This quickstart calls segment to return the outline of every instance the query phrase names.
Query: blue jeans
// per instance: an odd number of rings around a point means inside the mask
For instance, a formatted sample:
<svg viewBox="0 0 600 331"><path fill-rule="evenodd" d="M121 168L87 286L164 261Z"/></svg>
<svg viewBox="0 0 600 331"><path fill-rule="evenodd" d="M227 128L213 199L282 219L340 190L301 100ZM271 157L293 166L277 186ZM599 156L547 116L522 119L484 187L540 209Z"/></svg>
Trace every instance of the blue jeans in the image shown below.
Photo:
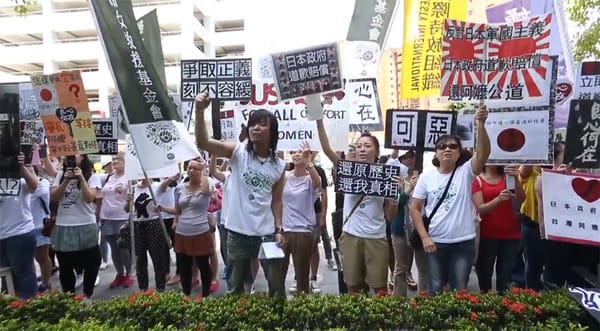
<svg viewBox="0 0 600 331"><path fill-rule="evenodd" d="M433 253L426 253L426 257L428 270L428 289L431 294L435 294L441 292L443 286L447 283L452 290L466 289L468 284L475 254L475 244L474 239L456 243L435 243L437 250Z"/></svg>
<svg viewBox="0 0 600 331"><path fill-rule="evenodd" d="M34 267L34 256L37 242L36 239L35 230L28 233L7 238L0 240L0 267L11 267L16 292L20 298L25 299L35 296L37 288L36 274Z"/></svg>
<svg viewBox="0 0 600 331"><path fill-rule="evenodd" d="M521 235L524 253L526 258L525 269L525 275L526 287L540 292L544 287L541 278L544 266L544 254L543 243L540 237L539 228L531 221L528 218L524 223L522 220L521 231Z"/></svg>
<svg viewBox="0 0 600 331"><path fill-rule="evenodd" d="M227 237L227 248L229 277L228 282L229 289L228 293L233 294L240 294L244 293L244 282L251 272L250 265L252 259L257 257L263 241L274 241L274 235L262 237L258 236L248 236L234 232L228 230ZM268 285L270 296L278 296L285 297L285 280L283 259L271 259L267 260L260 260Z"/></svg>
<svg viewBox="0 0 600 331"><path fill-rule="evenodd" d="M496 291L502 294L508 289L511 271L515 263L519 252L520 242L518 239L514 240L503 240L487 238L480 238L479 251L476 267L480 291L487 292L492 289L492 277L495 264L496 278Z"/></svg>

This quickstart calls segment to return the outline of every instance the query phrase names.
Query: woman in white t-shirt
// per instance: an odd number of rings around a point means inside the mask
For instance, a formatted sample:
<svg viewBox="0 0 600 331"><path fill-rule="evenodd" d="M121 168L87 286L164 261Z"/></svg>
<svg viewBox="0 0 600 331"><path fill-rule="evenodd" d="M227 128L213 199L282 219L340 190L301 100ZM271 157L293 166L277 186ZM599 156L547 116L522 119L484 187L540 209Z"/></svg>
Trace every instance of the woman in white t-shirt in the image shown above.
<svg viewBox="0 0 600 331"><path fill-rule="evenodd" d="M310 293L309 280L311 256L316 239L313 234L316 226L314 204L320 195L321 180L311 161L312 154L308 145L304 143L299 150L292 152L292 158L294 169L286 172L286 180L283 192L283 222L285 242L284 250L285 254L284 267L285 275L288 271L290 254L293 260L296 282L297 293Z"/></svg>
<svg viewBox="0 0 600 331"><path fill-rule="evenodd" d="M96 206L94 202L96 197L97 191L101 189L101 182L99 176L92 173L93 165L86 155L68 157L62 166L62 171L58 173L51 187L51 200L58 203L56 223L51 235L51 241L58 260L61 286L64 292L74 293L76 280L74 270L84 270L83 294L88 298L92 296L101 261L101 255L98 243L98 229L96 221Z"/></svg>
<svg viewBox="0 0 600 331"><path fill-rule="evenodd" d="M214 188L205 172L206 164L201 158L189 162L188 168L189 182L178 185L175 195L175 208L159 205L159 210L178 216L175 231L175 240L174 248L177 255L177 261L184 295L190 296L192 287L192 269L194 260L199 268L202 286L202 297L209 296L213 276L209 258L214 251L214 240L212 234L215 228L209 224L208 215L208 208Z"/></svg>
<svg viewBox="0 0 600 331"><path fill-rule="evenodd" d="M375 293L387 292L389 253L389 244L386 236L385 199L381 197L352 194L344 194L343 216L344 220L343 232L339 240L340 251L342 255L342 260L344 280L348 287L350 293L365 292L372 288ZM378 139L365 131L355 144L356 156L355 161L373 164L377 162L380 150ZM317 120L317 127L320 141L324 152L332 162L336 173L342 159L331 147L322 120Z"/></svg>
<svg viewBox="0 0 600 331"><path fill-rule="evenodd" d="M21 299L25 299L35 296L37 287L36 275L33 262L36 245L36 238L30 205L32 193L36 191L38 184L38 179L32 168L24 165L24 154L17 155L22 179L4 179L10 184L6 187L12 189L13 185L19 187L19 194L15 196L0 195L0 267L11 267L15 289Z"/></svg>
<svg viewBox="0 0 600 331"><path fill-rule="evenodd" d="M134 215L134 242L136 258L136 272L139 289L142 291L148 289L149 284L147 255L149 254L153 264L155 273L155 283L157 291L164 291L166 287L166 278L168 271L168 243L166 238L166 234L160 221L158 213L153 201L153 195L159 202L161 198L161 185L168 185L166 181L162 183L155 181L150 183L144 179L133 187ZM129 202L126 206L126 211L129 212Z"/></svg>
<svg viewBox="0 0 600 331"><path fill-rule="evenodd" d="M490 153L490 141L484 124L487 117L487 109L483 106L476 111L475 120L477 128L476 151L473 157L463 149L459 138L452 135L444 135L439 137L435 144L436 150L433 164L436 168L423 173L418 179L410 205L410 214L416 230L421 238L426 255L428 272L428 291L433 294L440 292L446 281L451 289L466 289L475 256L475 243L476 229L473 217L473 206L471 198L472 181L484 168ZM450 185L445 197L431 220L428 231L424 226L423 215L430 216L450 180Z"/></svg>
<svg viewBox="0 0 600 331"><path fill-rule="evenodd" d="M120 228L128 223L129 215L125 210L129 187L129 183L124 171L124 157L121 153L113 158L112 163L114 173L110 174L102 188L101 193L101 201L99 214L99 218L101 223L102 235L105 239L110 247L112 260L116 273L115 279L110 284L110 289L122 286L127 289L135 282L131 276L131 269L132 265L130 247L120 247L117 243Z"/></svg>

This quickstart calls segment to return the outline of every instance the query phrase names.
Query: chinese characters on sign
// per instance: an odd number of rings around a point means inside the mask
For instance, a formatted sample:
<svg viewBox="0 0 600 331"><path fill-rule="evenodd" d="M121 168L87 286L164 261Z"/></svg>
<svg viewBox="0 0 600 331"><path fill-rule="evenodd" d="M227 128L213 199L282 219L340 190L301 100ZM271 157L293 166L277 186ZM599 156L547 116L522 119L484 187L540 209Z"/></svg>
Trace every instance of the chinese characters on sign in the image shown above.
<svg viewBox="0 0 600 331"><path fill-rule="evenodd" d="M354 11L351 20L346 39L348 41L369 41L377 43L381 49L384 47L387 34L389 28L398 2L397 0L355 0Z"/></svg>
<svg viewBox="0 0 600 331"><path fill-rule="evenodd" d="M456 113L447 111L406 110L389 109L387 113L385 132L385 147L404 150L431 151L435 151L435 141L442 135L450 134L454 132L456 124Z"/></svg>
<svg viewBox="0 0 600 331"><path fill-rule="evenodd" d="M541 110L501 111L493 112L489 113L486 123L486 129L490 138L491 146L491 151L487 164L509 164L513 163L542 164L551 164L552 160L553 128L554 128L552 119L553 111L547 109Z"/></svg>
<svg viewBox="0 0 600 331"><path fill-rule="evenodd" d="M252 81L252 58L238 58L234 59L192 60L181 60L181 75L182 79L181 92L181 101L193 101L198 93L208 93L211 99L228 100L245 100L250 98Z"/></svg>
<svg viewBox="0 0 600 331"><path fill-rule="evenodd" d="M351 80L345 84L345 93L349 100L349 104L350 126L353 131L361 131L365 130L374 131L379 131L383 129L381 117L381 110L376 82L373 77L368 79L363 79Z"/></svg>
<svg viewBox="0 0 600 331"><path fill-rule="evenodd" d="M442 78L441 95L452 101L470 101L485 100L488 106L493 107L500 105L506 107L507 103L522 106L543 106L549 104L550 81L551 77L547 69L552 66L549 54L550 26L552 16L549 14L509 25L487 25L446 19L443 39L442 60Z"/></svg>
<svg viewBox="0 0 600 331"><path fill-rule="evenodd" d="M21 150L25 156L25 164L31 163L33 156L34 151L33 147L36 143L38 146L39 157L43 158L47 156L47 145L45 145L45 133L42 121L40 120L23 120L20 122L21 136Z"/></svg>
<svg viewBox="0 0 600 331"><path fill-rule="evenodd" d="M600 137L600 99L596 100L572 100L567 129L564 162L567 164L571 163L575 168L600 168L600 145L598 141Z"/></svg>
<svg viewBox="0 0 600 331"><path fill-rule="evenodd" d="M221 110L220 113L221 135L223 140L229 142L236 143L236 132L234 114L234 110Z"/></svg>
<svg viewBox="0 0 600 331"><path fill-rule="evenodd" d="M114 118L104 118L100 119L94 119L93 124L96 136L98 148L99 150L97 154L112 155L116 155L118 152L118 138L117 127L118 119Z"/></svg>
<svg viewBox="0 0 600 331"><path fill-rule="evenodd" d="M545 237L551 240L571 242L581 244L600 246L600 176L585 174L576 174L568 175L545 170L542 174L542 185Z"/></svg>
<svg viewBox="0 0 600 331"><path fill-rule="evenodd" d="M576 85L575 98L583 100L600 100L600 62L584 62L579 64L577 72L577 80Z"/></svg>
<svg viewBox="0 0 600 331"><path fill-rule="evenodd" d="M61 156L81 154L92 154L98 152L87 98L80 71L69 71L50 75L36 76L31 77L33 87L36 93L40 112L49 146L50 154L54 156Z"/></svg>
<svg viewBox="0 0 600 331"><path fill-rule="evenodd" d="M393 177L401 174L400 167L381 164L372 164L341 160L336 168L335 187L336 192L352 194L376 196L388 198L396 198L398 194L398 187L392 179Z"/></svg>
<svg viewBox="0 0 600 331"><path fill-rule="evenodd" d="M343 87L342 82L342 78L340 70L337 44L334 43L325 45L298 50L274 54L272 56L275 73L276 87L281 100L286 100L340 89Z"/></svg>
<svg viewBox="0 0 600 331"><path fill-rule="evenodd" d="M404 39L402 53L402 72L397 74L403 78L400 85L402 99L408 99L439 94L441 78L440 74L441 68L442 40L444 20L449 19L465 20L467 11L467 0L405 0Z"/></svg>

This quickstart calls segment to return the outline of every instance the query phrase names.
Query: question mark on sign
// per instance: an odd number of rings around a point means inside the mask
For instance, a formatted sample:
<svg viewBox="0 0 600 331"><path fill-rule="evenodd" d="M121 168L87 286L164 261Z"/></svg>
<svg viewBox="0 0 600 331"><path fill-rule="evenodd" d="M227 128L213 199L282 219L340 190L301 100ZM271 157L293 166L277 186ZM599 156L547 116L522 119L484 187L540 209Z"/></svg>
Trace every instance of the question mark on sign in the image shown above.
<svg viewBox="0 0 600 331"><path fill-rule="evenodd" d="M68 88L69 92L71 92L76 96L74 97L79 98L79 93L80 89L79 85L75 84L70 84Z"/></svg>

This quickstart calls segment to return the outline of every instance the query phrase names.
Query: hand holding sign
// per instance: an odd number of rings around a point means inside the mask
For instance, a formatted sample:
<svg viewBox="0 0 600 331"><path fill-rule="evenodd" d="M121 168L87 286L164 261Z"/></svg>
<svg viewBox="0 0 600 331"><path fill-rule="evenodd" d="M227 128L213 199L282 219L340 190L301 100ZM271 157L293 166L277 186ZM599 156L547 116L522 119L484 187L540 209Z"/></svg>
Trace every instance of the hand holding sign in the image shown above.
<svg viewBox="0 0 600 331"><path fill-rule="evenodd" d="M211 100L208 94L206 93L199 93L195 98L195 108L197 111L206 109L211 102Z"/></svg>
<svg viewBox="0 0 600 331"><path fill-rule="evenodd" d="M64 108L57 108L56 111L56 115L60 121L67 124L69 128L69 132L71 137L75 137L74 136L73 130L71 125L74 120L75 120L77 116L77 112L75 108L73 107L66 107Z"/></svg>
<svg viewBox="0 0 600 331"><path fill-rule="evenodd" d="M475 114L475 122L480 123L485 123L486 119L487 121L488 113L487 107L485 104L481 104L478 108Z"/></svg>

